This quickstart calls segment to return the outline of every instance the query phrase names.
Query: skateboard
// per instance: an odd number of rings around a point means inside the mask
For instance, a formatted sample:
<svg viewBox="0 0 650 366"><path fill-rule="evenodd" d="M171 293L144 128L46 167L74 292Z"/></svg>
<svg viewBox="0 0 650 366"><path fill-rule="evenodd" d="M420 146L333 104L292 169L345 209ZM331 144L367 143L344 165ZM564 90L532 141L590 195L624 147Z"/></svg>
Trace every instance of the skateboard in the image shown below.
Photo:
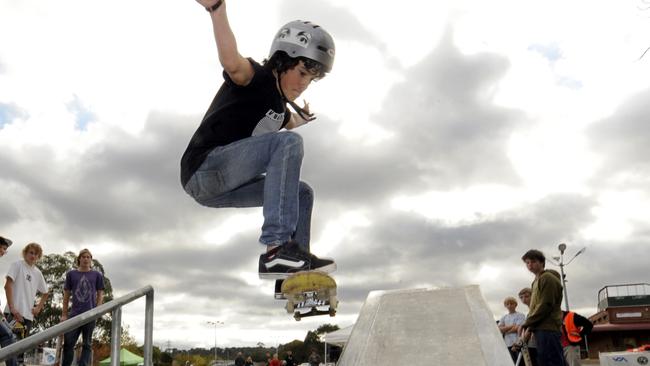
<svg viewBox="0 0 650 366"><path fill-rule="evenodd" d="M56 344L55 359L54 366L58 366L62 364L62 350L64 338L63 334L61 334L57 337Z"/></svg>
<svg viewBox="0 0 650 366"><path fill-rule="evenodd" d="M289 314L293 313L294 317L298 322L301 318L320 315L326 315L335 316L338 303L336 292L337 285L334 279L324 272L316 271L305 271L293 274L282 282L279 295L286 298L287 302L285 308Z"/></svg>
<svg viewBox="0 0 650 366"><path fill-rule="evenodd" d="M519 354L517 358L516 366L520 366L520 363L523 358L524 364L526 366L531 366L533 365L528 348L527 342L522 338L518 339L516 343L512 346L514 350L519 350Z"/></svg>

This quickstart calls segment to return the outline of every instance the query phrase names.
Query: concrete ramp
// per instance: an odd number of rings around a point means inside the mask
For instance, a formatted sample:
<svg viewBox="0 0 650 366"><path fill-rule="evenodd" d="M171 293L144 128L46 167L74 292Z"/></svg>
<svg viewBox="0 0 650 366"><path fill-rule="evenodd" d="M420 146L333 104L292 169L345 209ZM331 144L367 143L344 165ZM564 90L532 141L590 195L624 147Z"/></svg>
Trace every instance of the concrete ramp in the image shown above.
<svg viewBox="0 0 650 366"><path fill-rule="evenodd" d="M478 286L468 286L461 288L425 289L382 291L374 291L369 294L360 312L359 316L337 365L342 366L425 366L443 365L448 366L504 366L513 364L492 314L485 303Z"/></svg>

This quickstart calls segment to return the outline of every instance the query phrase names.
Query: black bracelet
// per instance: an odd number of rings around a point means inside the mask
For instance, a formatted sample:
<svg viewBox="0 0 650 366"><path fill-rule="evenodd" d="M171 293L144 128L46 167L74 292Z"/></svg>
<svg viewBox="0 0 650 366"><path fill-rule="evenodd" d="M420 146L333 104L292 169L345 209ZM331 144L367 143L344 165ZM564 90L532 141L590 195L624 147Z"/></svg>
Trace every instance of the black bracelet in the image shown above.
<svg viewBox="0 0 650 366"><path fill-rule="evenodd" d="M222 5L223 1L224 0L217 0L217 2L213 5L211 7L207 7L204 9L210 13L214 12L215 11Z"/></svg>

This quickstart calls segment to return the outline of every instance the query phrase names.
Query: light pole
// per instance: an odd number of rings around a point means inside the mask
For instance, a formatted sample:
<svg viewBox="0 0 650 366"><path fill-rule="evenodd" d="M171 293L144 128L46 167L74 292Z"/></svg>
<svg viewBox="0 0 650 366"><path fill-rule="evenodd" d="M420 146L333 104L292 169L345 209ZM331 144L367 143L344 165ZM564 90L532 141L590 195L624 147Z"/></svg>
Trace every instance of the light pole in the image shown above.
<svg viewBox="0 0 650 366"><path fill-rule="evenodd" d="M553 257L558 263L553 262L554 264L559 265L561 274L562 283L564 294L565 305L566 311L570 310L569 306L568 295L564 270L564 267L571 263L576 257L586 251L586 247L584 247L577 252L567 263L564 263L564 253L567 247L566 243L562 243L558 245L558 249L560 252L560 257Z"/></svg>
<svg viewBox="0 0 650 366"><path fill-rule="evenodd" d="M224 325L224 322L220 321L207 321L207 324L212 325L214 325L214 330L215 328L214 335L214 339L215 357L215 366L217 362L217 326L220 325Z"/></svg>

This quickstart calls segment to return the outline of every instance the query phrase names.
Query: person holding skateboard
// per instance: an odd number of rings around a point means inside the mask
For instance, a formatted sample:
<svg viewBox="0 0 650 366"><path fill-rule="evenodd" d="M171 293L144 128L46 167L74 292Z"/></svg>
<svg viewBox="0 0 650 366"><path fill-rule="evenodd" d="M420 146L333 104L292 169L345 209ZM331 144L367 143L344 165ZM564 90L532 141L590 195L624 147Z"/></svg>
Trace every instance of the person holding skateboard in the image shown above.
<svg viewBox="0 0 650 366"><path fill-rule="evenodd" d="M41 272L36 264L41 258L43 253L42 248L38 243L29 243L22 250L23 259L12 263L6 275L6 281L4 286L7 303L4 312L6 317L10 323L14 322L14 330L21 329L17 335L18 341L26 338L30 333L34 319L42 310L48 297L48 286ZM17 355L17 360L19 364L24 363L24 353ZM35 301L37 293L40 293L40 300L36 306Z"/></svg>
<svg viewBox="0 0 650 366"><path fill-rule="evenodd" d="M545 269L545 255L539 250L531 249L522 256L522 260L530 272L534 274L535 278L531 286L532 292L528 315L525 321L521 326L524 331L524 341L528 340L532 334L536 339L538 364L545 365L566 366L561 340L562 313L561 309L562 293L562 286L559 273L551 269Z"/></svg>
<svg viewBox="0 0 650 366"><path fill-rule="evenodd" d="M75 262L77 269L72 269L66 273L64 288L61 322L90 310L103 303L104 287L104 279L101 273L92 269L93 262L91 252L87 249L82 249L79 253ZM77 364L80 366L91 366L92 346L92 334L95 327L95 320L84 325L69 332L64 334L63 357L62 366L71 366L74 355L74 347L81 333L82 336L82 352ZM71 310L69 307L70 300L72 300L72 305Z"/></svg>
<svg viewBox="0 0 650 366"><path fill-rule="evenodd" d="M306 102L301 109L295 102L313 81L323 78L332 69L335 47L332 37L321 27L308 21L292 21L281 27L273 39L269 56L262 64L239 54L235 37L229 25L225 0L195 0L207 10L211 19L224 81L191 139L181 159L181 183L185 191L200 204L210 207L263 207L264 220L259 241L266 246L266 252L259 257L259 278L283 279L298 271L318 270L328 273L336 270L336 263L331 259L317 257L309 252L311 214L313 202L313 190L299 178L303 155L303 142L301 136L290 131L315 119ZM288 111L287 104L293 108L294 112Z"/></svg>
<svg viewBox="0 0 650 366"><path fill-rule="evenodd" d="M16 337L13 332L10 325L7 322L6 318L3 315L0 324L0 344L3 348L8 346L16 342ZM0 257L3 257L6 253L8 249L12 244L12 241L6 238L0 236ZM16 356L12 356L4 360L6 366L17 366L17 361Z"/></svg>

